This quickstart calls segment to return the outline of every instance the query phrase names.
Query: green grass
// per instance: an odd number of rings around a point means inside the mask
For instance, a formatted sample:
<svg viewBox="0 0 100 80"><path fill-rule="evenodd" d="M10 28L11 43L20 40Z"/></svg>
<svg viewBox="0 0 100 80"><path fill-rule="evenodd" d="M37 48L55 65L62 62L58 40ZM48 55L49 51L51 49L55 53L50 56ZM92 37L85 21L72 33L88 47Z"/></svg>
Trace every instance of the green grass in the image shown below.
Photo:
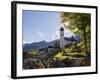
<svg viewBox="0 0 100 80"><path fill-rule="evenodd" d="M60 50L57 54L56 52L55 58L60 61L62 61L66 59L81 58L86 56L86 54L81 52L82 53L74 52L70 52L73 51L69 48L64 48L64 50L63 48L61 52Z"/></svg>
<svg viewBox="0 0 100 80"><path fill-rule="evenodd" d="M59 52L56 56L55 54L55 58L60 61L62 61L66 59L72 59L74 57L69 56L65 56L64 57L63 52Z"/></svg>

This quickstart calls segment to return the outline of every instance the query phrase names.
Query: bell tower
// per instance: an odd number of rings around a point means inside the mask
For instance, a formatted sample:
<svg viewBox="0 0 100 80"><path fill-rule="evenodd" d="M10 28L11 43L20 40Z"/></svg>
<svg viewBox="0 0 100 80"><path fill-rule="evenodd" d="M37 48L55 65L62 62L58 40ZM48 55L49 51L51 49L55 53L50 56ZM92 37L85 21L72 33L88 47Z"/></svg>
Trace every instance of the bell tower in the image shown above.
<svg viewBox="0 0 100 80"><path fill-rule="evenodd" d="M62 26L60 29L60 48L65 48L64 41L64 28Z"/></svg>

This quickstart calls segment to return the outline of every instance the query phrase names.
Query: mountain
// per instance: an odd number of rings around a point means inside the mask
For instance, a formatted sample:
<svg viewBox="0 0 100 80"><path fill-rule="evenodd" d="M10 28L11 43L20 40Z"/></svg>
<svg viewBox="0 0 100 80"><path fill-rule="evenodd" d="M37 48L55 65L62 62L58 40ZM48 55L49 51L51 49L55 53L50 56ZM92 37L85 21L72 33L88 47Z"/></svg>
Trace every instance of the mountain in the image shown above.
<svg viewBox="0 0 100 80"><path fill-rule="evenodd" d="M35 42L28 44L24 44L23 46L23 50L26 51L30 50L31 49L35 49L37 51L42 48L45 48L49 46L53 46L54 48L55 44L55 42L59 39L54 40L49 42L44 41L36 42ZM80 37L78 36L73 36L73 37L74 40L79 41L80 41ZM71 40L72 38L72 37L67 37L67 39ZM65 38L66 38L66 37L65 36Z"/></svg>
<svg viewBox="0 0 100 80"><path fill-rule="evenodd" d="M49 46L54 46L54 45L56 41L55 39L54 41L48 42L45 41L35 42L28 44L24 44L23 46L23 50L26 51L30 49L33 49L38 50L42 48L45 48Z"/></svg>

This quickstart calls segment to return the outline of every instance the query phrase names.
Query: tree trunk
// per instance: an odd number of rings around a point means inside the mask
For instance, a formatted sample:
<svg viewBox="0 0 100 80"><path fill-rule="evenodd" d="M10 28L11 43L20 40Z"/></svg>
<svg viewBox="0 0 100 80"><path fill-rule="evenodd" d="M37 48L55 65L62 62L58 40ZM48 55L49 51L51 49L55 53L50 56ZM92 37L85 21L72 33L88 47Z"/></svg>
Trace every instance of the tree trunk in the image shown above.
<svg viewBox="0 0 100 80"><path fill-rule="evenodd" d="M87 42L86 39L87 41L86 36L86 30L85 32L86 29L84 21L84 16L82 15L81 19L83 31L84 39L85 51L86 55L87 53Z"/></svg>
<svg viewBox="0 0 100 80"><path fill-rule="evenodd" d="M85 29L83 30L84 32L84 38L85 50L86 55L87 53L87 46L86 35Z"/></svg>

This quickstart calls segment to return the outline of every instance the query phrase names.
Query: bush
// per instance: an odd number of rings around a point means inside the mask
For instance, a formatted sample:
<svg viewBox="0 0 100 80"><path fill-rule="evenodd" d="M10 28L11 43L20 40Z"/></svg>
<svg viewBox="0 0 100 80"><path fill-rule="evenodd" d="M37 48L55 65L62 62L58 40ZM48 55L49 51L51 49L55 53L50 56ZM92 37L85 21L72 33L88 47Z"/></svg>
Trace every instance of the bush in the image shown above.
<svg viewBox="0 0 100 80"><path fill-rule="evenodd" d="M80 53L78 54L73 55L73 57L78 57L76 58L84 57L86 56Z"/></svg>

